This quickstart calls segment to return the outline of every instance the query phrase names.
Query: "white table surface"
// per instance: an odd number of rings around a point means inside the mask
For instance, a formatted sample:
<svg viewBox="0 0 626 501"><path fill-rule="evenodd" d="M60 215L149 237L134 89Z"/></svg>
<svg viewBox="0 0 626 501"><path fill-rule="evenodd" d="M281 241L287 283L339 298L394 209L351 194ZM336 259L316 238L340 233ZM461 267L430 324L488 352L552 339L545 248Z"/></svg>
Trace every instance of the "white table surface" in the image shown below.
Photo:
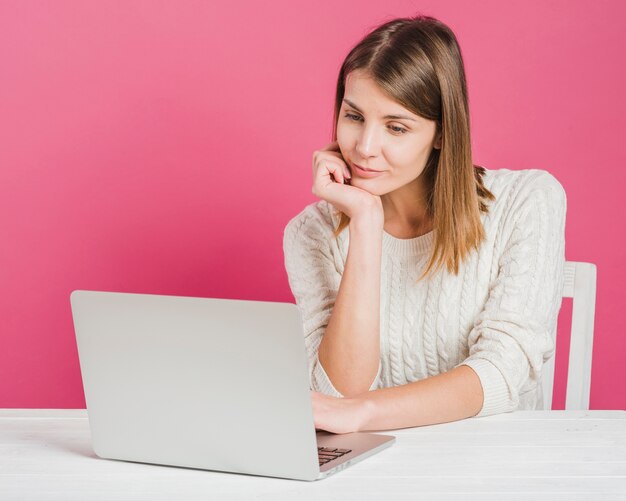
<svg viewBox="0 0 626 501"><path fill-rule="evenodd" d="M184 500L217 499L361 500L522 499L570 500L626 499L626 411L521 411L436 425L384 432L395 435L398 440L391 447L326 479L310 482L262 477L99 459L91 448L89 427L86 410L28 409L0 409L0 500Z"/></svg>

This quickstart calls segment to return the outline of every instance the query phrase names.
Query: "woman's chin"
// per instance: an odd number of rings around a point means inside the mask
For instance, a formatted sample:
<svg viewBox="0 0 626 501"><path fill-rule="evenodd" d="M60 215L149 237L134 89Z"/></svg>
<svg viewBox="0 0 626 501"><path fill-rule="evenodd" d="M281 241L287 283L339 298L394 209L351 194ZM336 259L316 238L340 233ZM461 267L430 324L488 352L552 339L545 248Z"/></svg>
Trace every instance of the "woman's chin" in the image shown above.
<svg viewBox="0 0 626 501"><path fill-rule="evenodd" d="M352 177L350 185L366 191L371 194L379 196L386 193L375 185L375 183L370 183L368 179L363 180L359 179L355 179L355 177Z"/></svg>

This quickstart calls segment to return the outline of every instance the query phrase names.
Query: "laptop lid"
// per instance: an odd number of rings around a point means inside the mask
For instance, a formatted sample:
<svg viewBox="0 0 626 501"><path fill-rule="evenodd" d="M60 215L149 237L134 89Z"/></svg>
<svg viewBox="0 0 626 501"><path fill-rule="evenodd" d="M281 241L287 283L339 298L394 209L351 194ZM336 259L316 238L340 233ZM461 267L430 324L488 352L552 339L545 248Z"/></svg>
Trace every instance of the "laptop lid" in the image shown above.
<svg viewBox="0 0 626 501"><path fill-rule="evenodd" d="M305 480L317 479L320 474L301 316L296 304L287 303L77 290L70 297L94 451L98 457Z"/></svg>

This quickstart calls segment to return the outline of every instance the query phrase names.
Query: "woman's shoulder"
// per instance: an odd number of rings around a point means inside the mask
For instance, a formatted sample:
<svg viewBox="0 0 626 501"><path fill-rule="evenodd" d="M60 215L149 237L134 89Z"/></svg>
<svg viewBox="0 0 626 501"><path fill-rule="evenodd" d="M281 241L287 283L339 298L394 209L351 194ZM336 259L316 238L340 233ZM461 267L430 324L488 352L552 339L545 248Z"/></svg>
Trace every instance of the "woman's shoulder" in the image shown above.
<svg viewBox="0 0 626 501"><path fill-rule="evenodd" d="M319 236L327 237L332 235L339 222L339 217L337 209L331 204L324 200L319 200L306 206L296 215L289 220L284 229L284 234L310 236L310 237Z"/></svg>
<svg viewBox="0 0 626 501"><path fill-rule="evenodd" d="M542 221L554 221L550 226L561 225L564 220L567 209L567 201L564 188L553 174L543 169L524 169L520 170L499 169L495 170L487 170L484 179L485 185L496 197L495 201L490 202L489 213L480 215L488 233L492 234L495 239L507 240L507 236L519 225L541 226Z"/></svg>
<svg viewBox="0 0 626 501"><path fill-rule="evenodd" d="M537 194L541 192L548 192L551 198L560 202L565 203L566 199L566 193L561 183L553 174L546 170L542 169L528 169L514 170L502 168L503 169L485 169L484 183L486 188L490 190L496 197L496 204L503 204L508 208L518 205L533 198Z"/></svg>
<svg viewBox="0 0 626 501"><path fill-rule="evenodd" d="M484 180L487 188L502 189L510 188L523 189L529 189L546 187L558 190L563 188L561 184L555 176L547 170L541 169L529 169L513 170L504 168L498 169L489 169L485 168L485 175Z"/></svg>

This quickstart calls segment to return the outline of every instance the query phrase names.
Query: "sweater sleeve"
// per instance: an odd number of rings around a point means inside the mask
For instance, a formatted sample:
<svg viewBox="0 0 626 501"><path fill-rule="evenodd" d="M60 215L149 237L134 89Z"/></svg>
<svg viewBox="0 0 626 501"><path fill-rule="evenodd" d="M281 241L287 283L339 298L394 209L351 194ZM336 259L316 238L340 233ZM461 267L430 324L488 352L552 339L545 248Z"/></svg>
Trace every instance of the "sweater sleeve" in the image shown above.
<svg viewBox="0 0 626 501"><path fill-rule="evenodd" d="M553 335L562 301L565 259L565 238L566 194L560 183L546 171L539 171L543 174L531 180L532 188L526 188L519 194L506 222L510 225L498 263L498 273L491 285L487 301L468 336L469 357L459 364L471 367L479 377L483 388L484 398L482 409L475 417L514 411L519 406L519 394L535 388L541 381L542 366L555 352Z"/></svg>
<svg viewBox="0 0 626 501"><path fill-rule="evenodd" d="M341 282L341 275L336 265L330 242L334 239L333 229L315 206L308 206L304 211L290 221L284 229L283 243L284 261L290 287L302 316L306 349L309 365L310 389L336 397L344 397L333 385L318 358L318 350L325 330L328 324ZM377 388L380 383L381 365L379 361L378 373L369 390Z"/></svg>

